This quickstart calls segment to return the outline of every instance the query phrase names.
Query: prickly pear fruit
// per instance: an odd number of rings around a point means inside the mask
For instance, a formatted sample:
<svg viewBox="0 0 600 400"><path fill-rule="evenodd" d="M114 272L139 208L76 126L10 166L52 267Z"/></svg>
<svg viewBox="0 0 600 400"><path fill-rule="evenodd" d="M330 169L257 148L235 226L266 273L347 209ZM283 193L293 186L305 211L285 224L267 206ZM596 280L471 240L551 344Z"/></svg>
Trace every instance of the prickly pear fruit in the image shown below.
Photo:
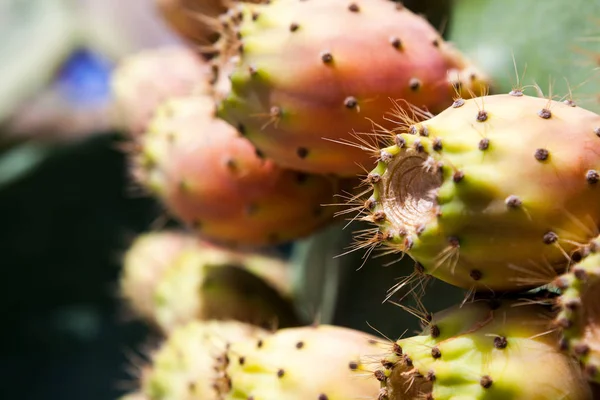
<svg viewBox="0 0 600 400"><path fill-rule="evenodd" d="M434 315L427 327L420 335L399 340L394 343L388 356L384 357L374 375L381 383L382 391L379 399L390 400L434 399L439 400L463 399L544 400L559 399L582 400L592 399L590 390L575 360L560 351L556 342L559 334L549 326L554 314L547 308L539 304L519 302L514 300L495 301L479 300L465 305L453 307Z"/></svg>
<svg viewBox="0 0 600 400"><path fill-rule="evenodd" d="M210 98L189 96L170 100L158 110L147 133L141 142L141 152L134 158L137 164L134 173L138 181L161 199L172 214L195 230L201 237L230 245L251 246L268 245L287 242L310 234L333 221L333 208L321 205L334 203L334 196L340 191L340 183L338 179L317 175L312 175L281 169L271 161L261 158L249 141L239 135L233 127L214 116L214 104Z"/></svg>
<svg viewBox="0 0 600 400"><path fill-rule="evenodd" d="M185 250L196 246L195 239L188 235L175 231L161 231L139 235L132 243L125 253L123 259L123 267L120 280L120 294L127 303L130 309L138 316L148 320L155 320L155 310L154 293L165 272Z"/></svg>
<svg viewBox="0 0 600 400"><path fill-rule="evenodd" d="M236 252L199 241L195 241L181 234L180 241L187 243L174 251L173 234L157 233L144 235L132 245L126 256L121 282L122 292L136 312L165 332L170 332L175 328L190 321L214 319L225 320L233 319L260 325L283 327L298 325L297 314L292 304L289 266L282 259L265 255ZM160 249L164 252L162 257L152 258Z"/></svg>
<svg viewBox="0 0 600 400"><path fill-rule="evenodd" d="M225 372L229 389L223 397L224 400L269 399L304 400L308 399L323 400L375 399L379 390L377 382L365 378L365 369L361 361L364 357L373 356L378 357L382 354L383 346L377 338L368 334L347 328L325 325L317 326L283 329L268 335L262 335L252 340L247 339L232 343L227 352L228 363Z"/></svg>
<svg viewBox="0 0 600 400"><path fill-rule="evenodd" d="M573 266L569 272L556 279L555 283L562 292L557 302L559 312L556 318L556 324L562 332L563 336L561 343L562 347L578 358L588 379L595 382L600 383L600 339L599 335L600 329L600 238L595 238L582 252L582 259Z"/></svg>
<svg viewBox="0 0 600 400"><path fill-rule="evenodd" d="M188 41L199 44L206 45L215 41L219 36L219 31L218 16L227 11L227 6L232 4L235 0L156 0L157 8L161 16L174 31ZM255 3L261 0L248 0Z"/></svg>
<svg viewBox="0 0 600 400"><path fill-rule="evenodd" d="M219 115L246 135L260 151L283 167L313 173L330 173L342 176L354 176L362 172L360 165L373 162L360 146L339 144L358 142L352 131L369 131L372 127L371 119L380 119L391 106L390 98L401 99L434 112L440 111L450 105L457 91L466 96L471 92L480 93L486 85L486 79L424 19L398 4L387 0L355 0L303 1L273 0L266 5L239 4L226 26L220 60L220 64L234 63L229 93L221 94L224 99L220 102ZM382 124L389 127L392 123L387 121Z"/></svg>
<svg viewBox="0 0 600 400"><path fill-rule="evenodd" d="M159 48L144 50L126 57L122 60L113 73L111 83L117 113L118 125L130 135L137 136L144 132L150 119L158 105L168 98L174 96L182 96L194 93L208 93L211 89L210 83L213 76L211 68L208 64L201 60L194 51L182 46L168 46Z"/></svg>
<svg viewBox="0 0 600 400"><path fill-rule="evenodd" d="M496 95L467 100L457 99L451 107L427 121L411 125L409 115L405 115L406 126L400 126L391 136L396 143L381 150L378 165L365 179L373 186L372 196L362 204L363 220L372 222L379 228L361 246L382 245L391 252L405 252L417 261L420 271L460 287L478 290L520 290L549 283L570 264L570 255L594 237L600 220L600 116L569 101L562 102L524 95L517 90L509 94Z"/></svg>
<svg viewBox="0 0 600 400"><path fill-rule="evenodd" d="M206 322L192 322L176 329L159 348L151 356L151 364L142 370L140 382L141 390L148 400L221 400L220 394L227 383L223 378L222 371L227 360L223 357L226 347L233 343L246 340L254 342L255 335L267 334L259 328L233 321L208 321Z"/></svg>

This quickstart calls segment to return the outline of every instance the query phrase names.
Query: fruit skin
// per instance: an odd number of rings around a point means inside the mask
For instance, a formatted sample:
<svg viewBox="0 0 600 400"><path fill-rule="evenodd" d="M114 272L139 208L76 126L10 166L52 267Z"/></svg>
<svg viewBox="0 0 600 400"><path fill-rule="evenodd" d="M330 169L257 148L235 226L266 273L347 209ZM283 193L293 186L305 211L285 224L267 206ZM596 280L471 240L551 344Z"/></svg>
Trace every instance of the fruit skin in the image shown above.
<svg viewBox="0 0 600 400"><path fill-rule="evenodd" d="M140 381L141 391L148 400L220 400L219 391L226 385L221 372L226 360L222 357L228 344L250 339L257 335L266 333L260 328L234 321L195 321L179 327L152 353L150 359L151 363L143 368Z"/></svg>
<svg viewBox="0 0 600 400"><path fill-rule="evenodd" d="M236 2L234 0L156 0L156 7L162 18L175 32L187 41L195 44L208 45L218 39L220 31L218 23L219 16L227 11L228 7ZM201 50L206 56L210 56L213 52L207 48ZM249 1L257 4L260 0Z"/></svg>
<svg viewBox="0 0 600 400"><path fill-rule="evenodd" d="M376 398L379 390L377 382L365 378L365 369L361 361L363 357L380 356L383 349L380 339L365 333L347 328L328 325L283 329L272 334L260 335L255 339L233 342L227 352L228 363L225 370L230 390L224 394L223 400L269 399L302 400L310 399L327 400L372 399Z"/></svg>
<svg viewBox="0 0 600 400"><path fill-rule="evenodd" d="M479 94L487 85L487 79L449 43L444 42L438 32L424 19L405 8L387 0L349 1L344 0L306 1L275 0L266 5L239 5L235 10L242 17L229 20L230 31L220 51L221 57L213 62L229 68L233 62L229 92L220 94L219 116L244 132L260 151L283 167L313 173L330 173L347 177L362 173L360 163L368 167L372 161L369 155L358 147L338 143L358 143L352 132L371 131L373 118L379 122L392 106L391 99L406 101L437 113L451 104L458 89L465 98L470 90ZM392 127L393 121L382 121L383 127Z"/></svg>
<svg viewBox="0 0 600 400"><path fill-rule="evenodd" d="M341 192L344 183L333 177L305 174L280 168L271 161L261 158L249 141L239 135L233 127L214 116L214 105L210 97L189 96L171 99L158 109L149 129L140 142L140 151L133 156L135 179L163 202L170 213L189 226L202 238L231 246L268 246L287 242L309 235L334 221L335 207L322 205L336 203L335 195Z"/></svg>
<svg viewBox="0 0 600 400"><path fill-rule="evenodd" d="M144 234L134 242L124 258L124 267L120 282L122 295L135 313L156 326L164 333L169 333L179 326L194 320L236 320L260 325L281 327L298 326L299 320L292 302L290 267L285 261L277 257L254 253L237 252L197 240L191 235L173 231Z"/></svg>
<svg viewBox="0 0 600 400"><path fill-rule="evenodd" d="M194 93L210 93L213 74L210 65L199 58L195 51L186 47L174 45L144 50L125 57L113 72L111 79L111 86L114 99L118 125L131 136L137 137L144 132L156 108L169 97L188 95Z"/></svg>
<svg viewBox="0 0 600 400"><path fill-rule="evenodd" d="M591 392L575 360L560 351L557 345L558 333L549 327L554 314L549 308L539 304L527 303L522 300L478 300L471 303L452 307L434 315L428 325L420 335L398 340L391 348L388 356L384 357L374 375L382 384L382 400L432 399L439 400L462 399L546 400L563 399L580 400L591 399Z"/></svg>
<svg viewBox="0 0 600 400"><path fill-rule="evenodd" d="M123 265L119 283L121 296L135 315L150 321L154 320L156 312L153 298L156 288L159 284L165 272L185 250L195 246L195 238L177 231L163 231L146 233L138 236L130 245L123 257L122 265Z"/></svg>
<svg viewBox="0 0 600 400"><path fill-rule="evenodd" d="M574 355L580 362L587 378L593 382L600 383L600 340L598 336L600 321L600 238L596 237L582 252L582 259L571 267L569 271L556 279L555 285L561 289L561 294L556 303L559 312L555 320L555 324L562 333L561 345L564 350Z"/></svg>
<svg viewBox="0 0 600 400"><path fill-rule="evenodd" d="M420 271L462 288L484 291L516 291L549 283L569 265L571 254L590 240L600 223L600 187L598 171L600 167L600 116L572 104L527 96L516 90L513 94L496 95L468 100L459 99L445 111L425 122L400 127L389 137L397 143L381 150L378 166L366 177L373 187L372 195L365 203L363 219L376 225L380 229L371 242L392 251L406 253L419 263Z"/></svg>

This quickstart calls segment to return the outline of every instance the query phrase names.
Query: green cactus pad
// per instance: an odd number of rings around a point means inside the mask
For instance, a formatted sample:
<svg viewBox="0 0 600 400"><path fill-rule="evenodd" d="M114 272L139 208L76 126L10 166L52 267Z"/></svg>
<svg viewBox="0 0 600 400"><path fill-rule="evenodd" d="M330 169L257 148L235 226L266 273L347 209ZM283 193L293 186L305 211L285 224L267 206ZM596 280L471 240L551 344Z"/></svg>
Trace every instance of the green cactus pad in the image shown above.
<svg viewBox="0 0 600 400"><path fill-rule="evenodd" d="M377 225L379 232L367 238L367 244L380 245L392 252L405 252L418 262L420 271L465 289L511 291L522 290L549 283L571 263L570 255L594 237L600 218L600 116L577 106L567 99L563 102L528 96L515 89L511 94L488 96L469 100L457 99L452 107L427 121L413 125L408 117L393 135L394 144L382 150L378 165L366 178L373 187L372 195L364 204L365 220Z"/></svg>
<svg viewBox="0 0 600 400"><path fill-rule="evenodd" d="M434 315L421 335L402 339L393 344L390 354L382 359L379 368L375 370L374 377L382 383L382 393L378 399L387 400L409 400L416 399L455 400L461 399L480 400L553 400L557 399L582 400L591 399L591 393L575 360L559 350L556 342L558 334L550 328L554 314L546 306L518 301L479 300L462 306L456 306Z"/></svg>

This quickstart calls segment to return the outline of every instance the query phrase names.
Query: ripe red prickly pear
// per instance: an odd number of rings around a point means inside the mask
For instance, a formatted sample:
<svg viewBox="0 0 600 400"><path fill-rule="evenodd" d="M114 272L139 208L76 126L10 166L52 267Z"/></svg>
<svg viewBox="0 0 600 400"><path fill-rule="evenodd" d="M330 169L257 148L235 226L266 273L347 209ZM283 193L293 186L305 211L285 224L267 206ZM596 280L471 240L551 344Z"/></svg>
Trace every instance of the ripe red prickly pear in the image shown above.
<svg viewBox="0 0 600 400"><path fill-rule="evenodd" d="M488 399L519 400L552 400L556 399L591 400L591 392L575 360L559 350L556 341L559 335L550 326L554 313L542 305L511 300L496 301L479 300L472 303L450 308L434 315L426 328L420 335L401 339L394 343L376 368L373 376L382 383L380 400L411 400L424 399L447 400L461 399L484 400Z"/></svg>
<svg viewBox="0 0 600 400"><path fill-rule="evenodd" d="M142 368L140 380L140 392L149 400L222 400L220 393L227 387L222 375L222 371L227 360L224 356L227 346L231 343L247 340L255 342L253 338L260 334L267 334L262 329L234 321L207 321L203 322L195 321L180 327L173 331L157 350L151 354L151 364Z"/></svg>
<svg viewBox="0 0 600 400"><path fill-rule="evenodd" d="M375 236L367 239L374 246L381 244L392 252L405 252L418 262L422 272L467 289L513 291L548 284L571 263L570 255L596 235L600 220L600 116L573 104L524 95L517 91L510 94L489 96L469 100L457 99L453 106L428 121L399 127L390 137L396 143L381 150L379 164L366 178L373 187L372 195L364 204L364 219L380 228Z"/></svg>
<svg viewBox="0 0 600 400"><path fill-rule="evenodd" d="M228 387L223 396L223 400L251 399L327 400L376 399L379 391L377 382L365 378L367 371L361 360L368 357L380 357L383 349L379 339L371 335L347 328L325 325L317 327L306 327L283 329L271 334L263 334L250 340L246 339L232 343L227 352L228 363L225 372Z"/></svg>
<svg viewBox="0 0 600 400"><path fill-rule="evenodd" d="M560 311L555 320L555 325L561 330L563 337L561 343L562 348L578 358L588 379L593 382L600 383L600 252L600 238L596 237L582 252L582 259L573 266L569 272L556 279L555 284L563 292L556 302Z"/></svg>
<svg viewBox="0 0 600 400"><path fill-rule="evenodd" d="M321 205L334 203L334 195L339 192L341 183L338 179L281 169L271 161L263 159L247 139L241 137L233 127L214 116L214 104L210 98L189 96L170 100L158 110L146 134L141 141L141 152L135 158L137 166L134 172L138 181L161 199L172 214L196 230L201 237L231 245L250 246L269 245L286 242L308 235L333 221L333 208Z"/></svg>
<svg viewBox="0 0 600 400"><path fill-rule="evenodd" d="M141 235L126 253L121 280L121 292L136 313L166 332L190 321L215 319L224 320L233 319L261 325L284 327L299 325L297 315L292 303L290 268L282 259L267 255L237 252L195 240L192 236L175 232L159 232Z"/></svg>
<svg viewBox="0 0 600 400"><path fill-rule="evenodd" d="M124 58L113 73L111 82L119 125L132 136L137 136L143 133L156 108L169 97L176 96L184 96L193 93L208 93L210 89L210 82L213 75L210 66L199 58L193 50L180 46L170 46L160 48L144 50Z"/></svg>
<svg viewBox="0 0 600 400"><path fill-rule="evenodd" d="M330 173L342 176L354 176L362 172L360 164L371 163L370 156L359 147L340 144L357 142L352 132L372 129L371 119L380 119L392 105L390 99L401 99L436 113L449 106L458 91L466 97L470 91L480 93L486 85L486 79L424 19L396 3L385 0L355 0L302 1L274 0L264 5L239 4L230 14L217 63L232 69L230 91L224 94L218 114L245 134L261 152L281 166L310 173ZM386 121L383 126L392 127L392 122Z"/></svg>

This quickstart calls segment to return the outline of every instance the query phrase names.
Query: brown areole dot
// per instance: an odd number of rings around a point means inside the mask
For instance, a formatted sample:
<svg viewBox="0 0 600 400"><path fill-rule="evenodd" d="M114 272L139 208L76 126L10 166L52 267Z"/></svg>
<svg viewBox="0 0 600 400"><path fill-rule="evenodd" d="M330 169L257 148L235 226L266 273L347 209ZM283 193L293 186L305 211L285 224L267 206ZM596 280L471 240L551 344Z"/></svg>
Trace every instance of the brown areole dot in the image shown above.
<svg viewBox="0 0 600 400"><path fill-rule="evenodd" d="M436 359L441 357L442 355L440 350L437 346L432 348L431 353L432 357Z"/></svg>
<svg viewBox="0 0 600 400"><path fill-rule="evenodd" d="M304 342L300 341L296 343L295 347L298 349L300 349L304 347Z"/></svg>
<svg viewBox="0 0 600 400"><path fill-rule="evenodd" d="M291 23L289 27L289 30L292 32L294 32L298 30L299 29L299 25L296 23Z"/></svg>
<svg viewBox="0 0 600 400"><path fill-rule="evenodd" d="M572 270L573 275L578 279L578 280L583 281L587 280L588 276L588 275L585 269L578 267L577 267Z"/></svg>
<svg viewBox="0 0 600 400"><path fill-rule="evenodd" d="M564 302L564 306L568 309L572 311L576 310L582 306L582 302L581 299L577 298L574 298Z"/></svg>
<svg viewBox="0 0 600 400"><path fill-rule="evenodd" d="M374 222L379 223L383 222L385 221L387 217L385 212L383 211L378 211L374 213L373 213L372 217Z"/></svg>
<svg viewBox="0 0 600 400"><path fill-rule="evenodd" d="M546 233L545 233L543 237L543 242L546 244L552 244L557 242L558 240L558 235L554 232L550 231Z"/></svg>
<svg viewBox="0 0 600 400"><path fill-rule="evenodd" d="M452 105L453 108L458 108L464 105L465 104L465 100L461 98L456 98L458 99L455 99Z"/></svg>
<svg viewBox="0 0 600 400"><path fill-rule="evenodd" d="M404 148L406 144L406 140L399 134L398 133L395 137L395 145L399 148Z"/></svg>
<svg viewBox="0 0 600 400"><path fill-rule="evenodd" d="M375 378L379 381L382 382L386 381L386 377L385 373L381 370L376 370L374 373Z"/></svg>
<svg viewBox="0 0 600 400"><path fill-rule="evenodd" d="M435 375L434 371L430 370L426 375L425 378L425 380L431 382L435 381Z"/></svg>
<svg viewBox="0 0 600 400"><path fill-rule="evenodd" d="M349 368L353 371L358 369L358 363L355 361L350 361L349 364Z"/></svg>
<svg viewBox="0 0 600 400"><path fill-rule="evenodd" d="M328 400L328 396L327 395L322 393L323 394L319 394L318 399L319 400Z"/></svg>
<svg viewBox="0 0 600 400"><path fill-rule="evenodd" d="M586 178L587 182L591 184L595 184L599 182L600 180L600 173L597 172L599 171L593 170L588 170L586 174Z"/></svg>
<svg viewBox="0 0 600 400"><path fill-rule="evenodd" d="M470 271L469 275L473 280L478 281L482 278L482 272L479 270L478 270L475 269Z"/></svg>
<svg viewBox="0 0 600 400"><path fill-rule="evenodd" d="M392 349L393 353L397 356L401 356L402 354L402 348L398 343L394 343L392 347Z"/></svg>
<svg viewBox="0 0 600 400"><path fill-rule="evenodd" d="M303 147L299 147L296 151L298 157L303 159L307 157L309 152L309 150L308 149Z"/></svg>
<svg viewBox="0 0 600 400"><path fill-rule="evenodd" d="M483 388L487 389L491 387L493 382L492 378L490 376L486 375L480 379L480 384Z"/></svg>
<svg viewBox="0 0 600 400"><path fill-rule="evenodd" d="M495 337L494 338L494 347L498 349L503 349L507 347L507 341L506 337L501 336L497 336Z"/></svg>
<svg viewBox="0 0 600 400"><path fill-rule="evenodd" d="M424 151L424 147L420 140L416 140L414 143L414 147L416 151L420 153Z"/></svg>
<svg viewBox="0 0 600 400"><path fill-rule="evenodd" d="M487 111L483 110L480 110L477 114L477 118L476 116L477 121L482 122L486 121L488 119L488 115Z"/></svg>
<svg viewBox="0 0 600 400"><path fill-rule="evenodd" d="M536 150L534 155L537 161L544 161L548 159L549 155L549 151L546 149L540 148Z"/></svg>
<svg viewBox="0 0 600 400"><path fill-rule="evenodd" d="M521 206L522 205L522 201L516 196L514 195L510 195L505 199L505 203L507 207L512 208L516 208Z"/></svg>
<svg viewBox="0 0 600 400"><path fill-rule="evenodd" d="M399 50L402 49L402 42L400 38L396 37L390 37L390 43L394 48Z"/></svg>
<svg viewBox="0 0 600 400"><path fill-rule="evenodd" d="M438 151L442 150L443 146L442 145L442 140L439 138L435 138L433 142L433 150Z"/></svg>
<svg viewBox="0 0 600 400"><path fill-rule="evenodd" d="M244 365L245 363L245 357L241 356L240 358L239 356L239 365Z"/></svg>
<svg viewBox="0 0 600 400"><path fill-rule="evenodd" d="M431 325L429 331L430 329L430 335L434 338L435 338L439 337L440 333L440 330L438 326L436 325Z"/></svg>
<svg viewBox="0 0 600 400"><path fill-rule="evenodd" d="M356 108L358 104L358 103L356 98L352 96L349 96L345 98L344 103L345 107L351 109Z"/></svg>
<svg viewBox="0 0 600 400"><path fill-rule="evenodd" d="M457 183L463 180L464 176L464 173L461 171L456 171L453 175L453 180L456 184Z"/></svg>
<svg viewBox="0 0 600 400"><path fill-rule="evenodd" d="M377 183L381 180L381 176L379 174L375 173L369 173L367 176L367 182L372 184L376 184Z"/></svg>
<svg viewBox="0 0 600 400"><path fill-rule="evenodd" d="M522 90L517 88L518 89L514 89L509 92L509 95L516 97L521 97L523 96L523 92Z"/></svg>
<svg viewBox="0 0 600 400"><path fill-rule="evenodd" d="M600 127L595 127L593 131L596 136L600 137Z"/></svg>
<svg viewBox="0 0 600 400"><path fill-rule="evenodd" d="M355 3L351 3L348 7L348 9L352 12L359 12L360 10L359 6Z"/></svg>
<svg viewBox="0 0 600 400"><path fill-rule="evenodd" d="M333 57L331 53L326 51L321 53L321 60L325 63L327 64L332 62L333 61Z"/></svg>
<svg viewBox="0 0 600 400"><path fill-rule="evenodd" d="M416 78L412 78L409 82L409 86L411 90L416 91L421 87L421 82L420 80Z"/></svg>
<svg viewBox="0 0 600 400"><path fill-rule="evenodd" d="M539 117L544 118L542 119L547 119L551 118L552 114L550 110L546 108L544 108L537 113Z"/></svg>
<svg viewBox="0 0 600 400"><path fill-rule="evenodd" d="M489 139L487 138L485 138L481 140L478 145L479 150L481 150L483 151L488 149L489 147Z"/></svg>
<svg viewBox="0 0 600 400"><path fill-rule="evenodd" d="M285 372L283 369L279 369L277 372L277 376L280 378L284 376Z"/></svg>

